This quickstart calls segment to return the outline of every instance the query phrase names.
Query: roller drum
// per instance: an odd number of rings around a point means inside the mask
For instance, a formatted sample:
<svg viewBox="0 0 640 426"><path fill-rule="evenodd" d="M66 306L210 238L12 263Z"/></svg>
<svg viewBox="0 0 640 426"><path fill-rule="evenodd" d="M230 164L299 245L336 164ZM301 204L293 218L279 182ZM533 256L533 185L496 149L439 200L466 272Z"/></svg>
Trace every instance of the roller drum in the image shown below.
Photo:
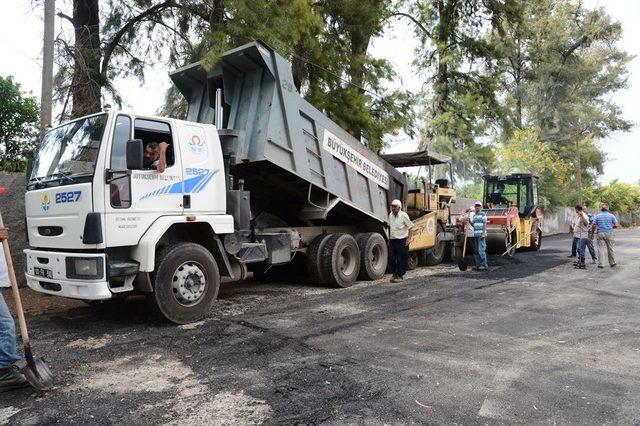
<svg viewBox="0 0 640 426"><path fill-rule="evenodd" d="M501 254L506 251L510 244L510 240L508 234L506 230L502 231L488 232L486 240L488 254Z"/></svg>

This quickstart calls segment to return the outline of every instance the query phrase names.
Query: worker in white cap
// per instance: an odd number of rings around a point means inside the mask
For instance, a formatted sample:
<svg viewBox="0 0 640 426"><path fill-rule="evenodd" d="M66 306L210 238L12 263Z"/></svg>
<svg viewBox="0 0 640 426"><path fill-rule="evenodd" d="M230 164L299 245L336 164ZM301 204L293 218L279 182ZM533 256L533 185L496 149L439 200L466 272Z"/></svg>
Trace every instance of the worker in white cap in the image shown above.
<svg viewBox="0 0 640 426"><path fill-rule="evenodd" d="M388 221L390 230L389 235L389 264L393 274L390 282L398 282L402 281L407 268L408 254L408 247L410 243L410 231L413 225L407 213L401 210L402 204L400 200L394 199L391 204L391 210Z"/></svg>
<svg viewBox="0 0 640 426"><path fill-rule="evenodd" d="M482 201L476 201L474 205L475 212L471 218L471 222L474 232L474 241L476 250L475 261L476 270L485 271L488 269L488 265L486 251L487 218L487 217L482 210Z"/></svg>

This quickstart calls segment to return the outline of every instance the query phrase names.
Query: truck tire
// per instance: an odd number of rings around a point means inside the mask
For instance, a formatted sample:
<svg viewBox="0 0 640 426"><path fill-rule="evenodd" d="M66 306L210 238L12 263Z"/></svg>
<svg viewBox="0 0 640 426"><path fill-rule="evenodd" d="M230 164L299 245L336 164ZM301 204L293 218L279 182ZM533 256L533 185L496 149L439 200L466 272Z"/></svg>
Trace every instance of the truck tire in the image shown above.
<svg viewBox="0 0 640 426"><path fill-rule="evenodd" d="M388 255L388 247L384 238L381 234L374 232L359 235L356 239L360 254L360 272L357 279L366 280L376 280L383 277L387 267Z"/></svg>
<svg viewBox="0 0 640 426"><path fill-rule="evenodd" d="M307 249L307 271L311 281L317 284L326 285L322 273L322 259L321 257L322 251L326 243L332 234L322 234L314 238L314 239Z"/></svg>
<svg viewBox="0 0 640 426"><path fill-rule="evenodd" d="M333 234L326 242L321 253L321 272L322 278L326 284L337 287L345 288L350 286L356 281L359 274L360 266L360 254L356 240L350 234Z"/></svg>
<svg viewBox="0 0 640 426"><path fill-rule="evenodd" d="M407 264L407 270L413 270L417 268L419 264L419 260L418 255L419 257L419 252L417 251L413 251L408 253Z"/></svg>
<svg viewBox="0 0 640 426"><path fill-rule="evenodd" d="M507 257L512 257L515 255L517 248L516 250L517 238L517 233L514 229L511 234L507 234L507 236L505 242L505 248L506 252L503 254Z"/></svg>
<svg viewBox="0 0 640 426"><path fill-rule="evenodd" d="M443 260L445 256L446 248L446 241L438 241L435 246L430 249L426 250L426 255L425 264L428 266L434 266L440 264ZM444 233L444 228L440 222L437 226L437 231L436 238L440 233Z"/></svg>
<svg viewBox="0 0 640 426"><path fill-rule="evenodd" d="M527 250L532 251L539 251L541 247L542 243L542 231L538 228L533 234L531 237L531 243L530 247L527 248Z"/></svg>
<svg viewBox="0 0 640 426"><path fill-rule="evenodd" d="M172 245L158 253L154 275L154 301L157 308L164 317L175 324L185 324L202 319L209 310L216 299L219 291L220 279L219 271L214 258L210 252L199 244L185 242Z"/></svg>

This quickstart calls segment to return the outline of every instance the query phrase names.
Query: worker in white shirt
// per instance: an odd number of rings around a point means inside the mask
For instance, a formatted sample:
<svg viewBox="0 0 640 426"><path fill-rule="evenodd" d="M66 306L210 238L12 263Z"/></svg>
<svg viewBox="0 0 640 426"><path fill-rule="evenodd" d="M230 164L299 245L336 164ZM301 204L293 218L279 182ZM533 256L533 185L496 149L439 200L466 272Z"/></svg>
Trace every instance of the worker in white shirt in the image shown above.
<svg viewBox="0 0 640 426"><path fill-rule="evenodd" d="M389 237L389 263L393 274L390 282L398 282L403 281L407 266L408 256L408 247L410 243L410 230L414 227L407 213L401 210L402 206L401 200L392 200L391 206L391 210L388 221L390 230Z"/></svg>

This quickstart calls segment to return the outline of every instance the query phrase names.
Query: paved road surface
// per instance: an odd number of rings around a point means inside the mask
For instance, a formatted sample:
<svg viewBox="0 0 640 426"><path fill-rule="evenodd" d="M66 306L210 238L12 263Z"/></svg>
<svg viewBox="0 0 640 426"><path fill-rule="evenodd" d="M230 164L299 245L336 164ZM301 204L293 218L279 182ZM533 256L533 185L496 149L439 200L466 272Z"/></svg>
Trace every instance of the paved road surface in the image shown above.
<svg viewBox="0 0 640 426"><path fill-rule="evenodd" d="M47 395L27 389L0 395L0 423L22 424L53 423L179 424L324 423L334 424L483 423L640 424L640 229L620 231L617 242L619 265L614 269L575 271L566 257L571 241L565 237L546 239L541 253L518 253L515 259L491 258L491 273L460 272L452 265L414 271L405 283L363 283L346 290L332 290L305 285L249 283L224 287L215 313L199 324L177 327L158 321L142 301L130 301L121 306L93 307L27 294L35 351L46 356L57 375L58 385Z"/></svg>

